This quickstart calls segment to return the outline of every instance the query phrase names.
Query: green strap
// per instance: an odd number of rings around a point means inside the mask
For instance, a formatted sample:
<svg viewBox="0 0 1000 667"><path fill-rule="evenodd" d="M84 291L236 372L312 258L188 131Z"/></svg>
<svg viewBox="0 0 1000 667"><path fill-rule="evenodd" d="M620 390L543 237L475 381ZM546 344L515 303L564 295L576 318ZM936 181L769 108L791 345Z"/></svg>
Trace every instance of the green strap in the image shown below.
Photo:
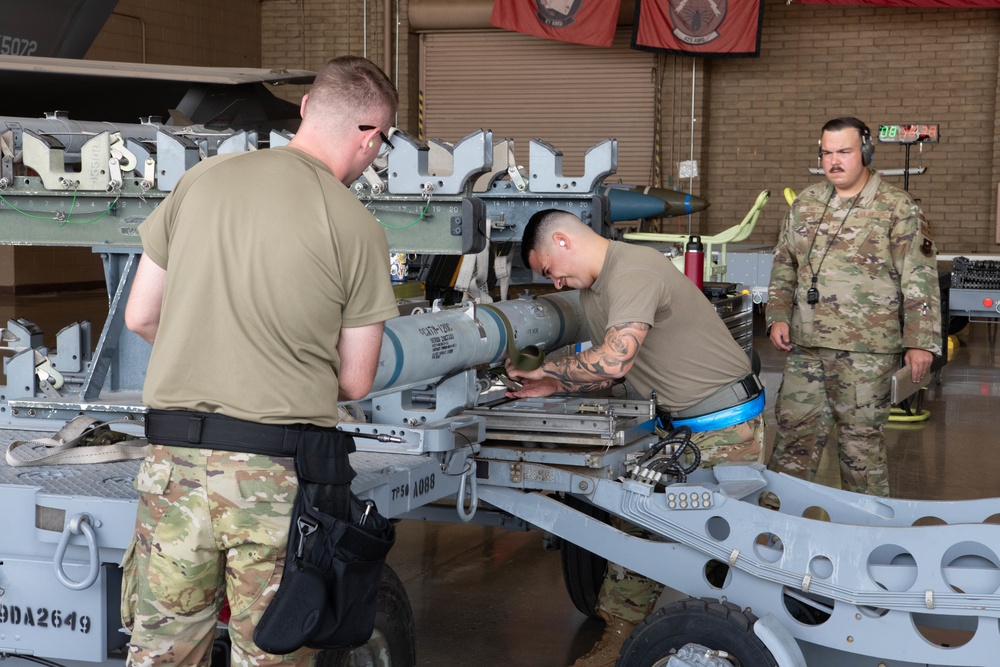
<svg viewBox="0 0 1000 667"><path fill-rule="evenodd" d="M496 314L505 328L507 336L507 350L508 356L515 367L524 371L532 371L541 367L544 362L544 353L538 346L529 345L519 351L515 345L515 336L511 325L505 314L498 309L486 304L481 304L477 307L487 309Z"/></svg>

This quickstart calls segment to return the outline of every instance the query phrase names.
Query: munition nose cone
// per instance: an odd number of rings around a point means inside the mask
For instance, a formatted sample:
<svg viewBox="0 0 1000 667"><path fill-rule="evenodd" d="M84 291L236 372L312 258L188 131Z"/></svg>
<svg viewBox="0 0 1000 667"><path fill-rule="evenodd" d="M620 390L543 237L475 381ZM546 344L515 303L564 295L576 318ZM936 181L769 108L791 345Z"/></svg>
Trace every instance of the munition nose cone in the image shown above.
<svg viewBox="0 0 1000 667"><path fill-rule="evenodd" d="M705 210L710 206L710 202L703 198L682 192L661 188L637 186L632 189L648 196L655 197L663 201L668 206L665 215L686 215L695 213Z"/></svg>
<svg viewBox="0 0 1000 667"><path fill-rule="evenodd" d="M611 222L669 216L690 215L704 210L710 205L707 200L687 193L661 188L642 186L615 185L603 187L600 193L608 197Z"/></svg>

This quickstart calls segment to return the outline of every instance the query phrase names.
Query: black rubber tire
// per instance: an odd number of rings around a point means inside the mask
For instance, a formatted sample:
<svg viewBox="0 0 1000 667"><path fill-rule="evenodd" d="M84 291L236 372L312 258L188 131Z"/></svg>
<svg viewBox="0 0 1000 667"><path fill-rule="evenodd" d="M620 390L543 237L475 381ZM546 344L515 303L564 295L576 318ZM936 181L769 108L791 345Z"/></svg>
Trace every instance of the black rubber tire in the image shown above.
<svg viewBox="0 0 1000 667"><path fill-rule="evenodd" d="M411 606L403 584L390 566L384 565L378 600L378 608L373 636L366 645L349 651L325 651L319 654L315 663L316 667L416 667L416 652L415 625Z"/></svg>
<svg viewBox="0 0 1000 667"><path fill-rule="evenodd" d="M561 545L561 559L564 584L571 600L576 608L588 617L599 618L596 608L598 594L603 583L607 566L607 559L563 539ZM606 511L568 494L562 499L567 505L604 523L610 523L610 516Z"/></svg>
<svg viewBox="0 0 1000 667"><path fill-rule="evenodd" d="M740 667L778 667L774 657L759 638L753 632L753 626L757 619L751 612L742 610L734 604L709 598L688 598L663 607L652 614L637 627L623 645L616 667L650 667L690 642L713 649L724 650L738 659Z"/></svg>

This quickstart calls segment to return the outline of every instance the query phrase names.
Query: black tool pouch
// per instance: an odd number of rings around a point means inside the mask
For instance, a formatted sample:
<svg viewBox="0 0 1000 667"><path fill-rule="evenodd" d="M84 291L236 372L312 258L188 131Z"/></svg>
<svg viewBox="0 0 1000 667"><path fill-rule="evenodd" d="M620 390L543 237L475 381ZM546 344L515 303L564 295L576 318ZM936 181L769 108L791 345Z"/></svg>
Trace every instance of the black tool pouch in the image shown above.
<svg viewBox="0 0 1000 667"><path fill-rule="evenodd" d="M350 480L354 475L346 453L355 449L351 437L337 433L346 443L319 442L314 446L300 442L295 457L299 486L292 517L284 572L278 590L254 631L254 641L261 649L274 654L287 654L304 646L316 649L345 649L365 644L373 633L383 564L395 540L395 527L378 512L372 501L363 501L350 491Z"/></svg>

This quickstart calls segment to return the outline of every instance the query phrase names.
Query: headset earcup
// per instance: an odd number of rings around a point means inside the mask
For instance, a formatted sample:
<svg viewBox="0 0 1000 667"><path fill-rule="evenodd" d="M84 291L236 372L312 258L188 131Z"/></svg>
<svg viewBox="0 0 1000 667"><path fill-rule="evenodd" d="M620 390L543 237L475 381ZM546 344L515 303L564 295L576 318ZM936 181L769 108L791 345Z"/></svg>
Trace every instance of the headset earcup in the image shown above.
<svg viewBox="0 0 1000 667"><path fill-rule="evenodd" d="M869 132L863 132L861 152L863 166L868 166L872 162L875 145Z"/></svg>

